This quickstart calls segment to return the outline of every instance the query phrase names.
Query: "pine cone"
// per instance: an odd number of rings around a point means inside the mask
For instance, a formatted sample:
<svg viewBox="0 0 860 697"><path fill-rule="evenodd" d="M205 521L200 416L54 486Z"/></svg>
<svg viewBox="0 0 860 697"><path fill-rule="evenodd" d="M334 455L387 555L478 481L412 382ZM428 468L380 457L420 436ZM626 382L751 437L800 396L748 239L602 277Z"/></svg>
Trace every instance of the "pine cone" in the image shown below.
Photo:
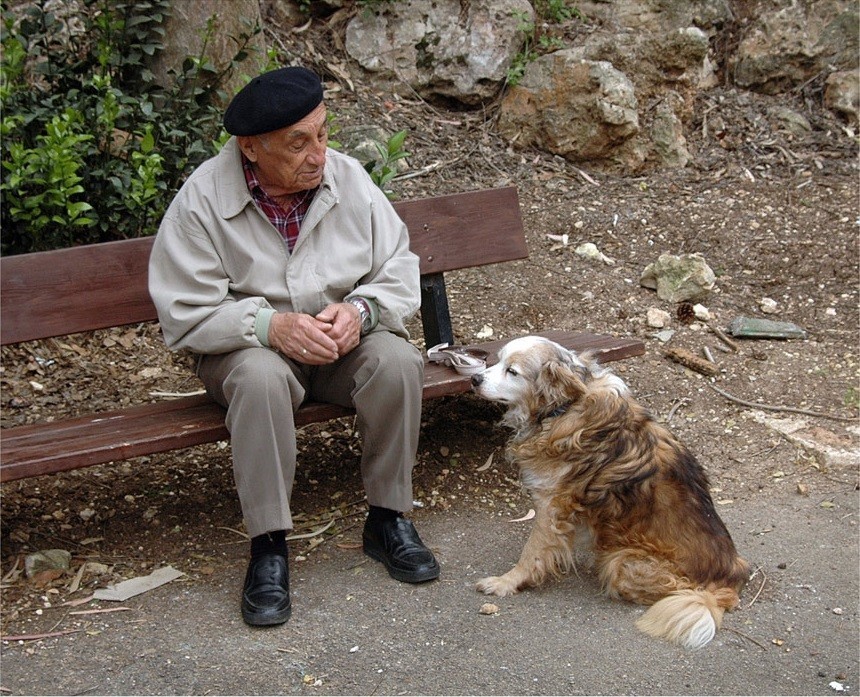
<svg viewBox="0 0 860 697"><path fill-rule="evenodd" d="M676 313L677 314L677 318L682 325L688 325L692 323L696 320L695 312L691 303L683 302L678 305Z"/></svg>

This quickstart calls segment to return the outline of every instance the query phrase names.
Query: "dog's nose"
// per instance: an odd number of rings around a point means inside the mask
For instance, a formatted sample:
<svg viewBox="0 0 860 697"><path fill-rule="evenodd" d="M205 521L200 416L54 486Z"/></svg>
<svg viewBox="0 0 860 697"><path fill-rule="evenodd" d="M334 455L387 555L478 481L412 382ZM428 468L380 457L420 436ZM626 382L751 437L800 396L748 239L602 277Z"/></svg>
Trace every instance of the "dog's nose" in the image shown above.
<svg viewBox="0 0 860 697"><path fill-rule="evenodd" d="M471 377L471 383L473 387L477 387L482 383L483 379L483 375L481 374L476 374Z"/></svg>

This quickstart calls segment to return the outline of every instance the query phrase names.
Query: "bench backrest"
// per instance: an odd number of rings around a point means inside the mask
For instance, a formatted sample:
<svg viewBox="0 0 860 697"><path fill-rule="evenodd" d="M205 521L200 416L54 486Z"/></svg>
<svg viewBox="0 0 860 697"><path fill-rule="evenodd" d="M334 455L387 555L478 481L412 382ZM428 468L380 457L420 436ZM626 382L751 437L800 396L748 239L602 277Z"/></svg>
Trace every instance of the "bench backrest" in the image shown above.
<svg viewBox="0 0 860 697"><path fill-rule="evenodd" d="M103 328L156 320L157 316L149 295L147 283L148 260L153 238L149 237L0 258L0 341L3 345ZM395 203L395 208L410 230L411 249L419 256L422 277L432 277L453 270L524 258L528 256L516 187L506 187Z"/></svg>

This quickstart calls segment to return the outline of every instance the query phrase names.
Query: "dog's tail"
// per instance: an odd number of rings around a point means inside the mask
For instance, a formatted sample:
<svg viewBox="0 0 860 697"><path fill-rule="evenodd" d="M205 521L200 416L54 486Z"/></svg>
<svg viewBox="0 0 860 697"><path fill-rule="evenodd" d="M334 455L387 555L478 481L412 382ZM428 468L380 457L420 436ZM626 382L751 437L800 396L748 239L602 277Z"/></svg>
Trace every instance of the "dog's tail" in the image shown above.
<svg viewBox="0 0 860 697"><path fill-rule="evenodd" d="M636 622L636 626L642 631L652 636L666 639L689 649L699 649L712 640L720 626L725 610L730 610L737 606L739 599L737 592L733 588L722 587L711 589L689 589L676 591L658 601Z"/></svg>

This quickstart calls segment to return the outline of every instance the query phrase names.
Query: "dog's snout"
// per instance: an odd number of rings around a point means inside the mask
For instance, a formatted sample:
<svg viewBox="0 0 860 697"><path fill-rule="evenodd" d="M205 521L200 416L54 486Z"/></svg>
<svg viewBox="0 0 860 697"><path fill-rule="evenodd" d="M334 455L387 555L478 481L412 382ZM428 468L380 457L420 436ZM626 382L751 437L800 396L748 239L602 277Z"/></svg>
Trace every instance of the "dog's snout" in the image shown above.
<svg viewBox="0 0 860 697"><path fill-rule="evenodd" d="M471 383L474 388L480 386L483 381L483 374L479 373L471 376Z"/></svg>

